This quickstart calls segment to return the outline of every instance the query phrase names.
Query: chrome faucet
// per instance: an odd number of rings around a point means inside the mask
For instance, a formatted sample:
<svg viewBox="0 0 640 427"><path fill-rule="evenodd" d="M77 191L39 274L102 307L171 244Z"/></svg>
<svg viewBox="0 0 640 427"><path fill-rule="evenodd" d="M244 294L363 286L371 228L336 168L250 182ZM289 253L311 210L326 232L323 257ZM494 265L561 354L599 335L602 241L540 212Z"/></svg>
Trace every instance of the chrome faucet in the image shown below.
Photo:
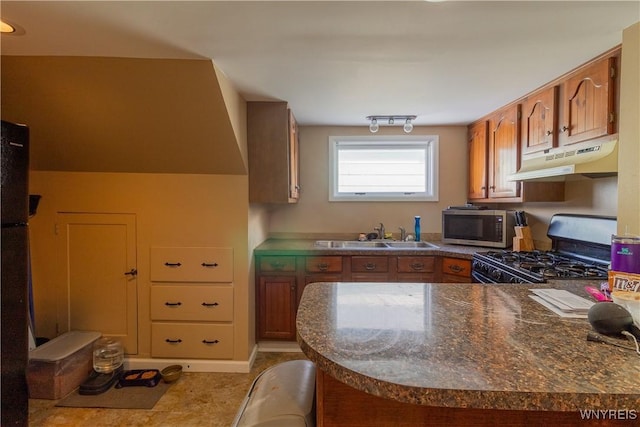
<svg viewBox="0 0 640 427"><path fill-rule="evenodd" d="M382 224L381 222L379 227L374 227L374 231L375 229L378 233L378 238L380 239L384 239L385 237L385 230L383 222Z"/></svg>
<svg viewBox="0 0 640 427"><path fill-rule="evenodd" d="M404 227L399 227L400 233L400 239L401 241L405 241L406 239L406 231Z"/></svg>

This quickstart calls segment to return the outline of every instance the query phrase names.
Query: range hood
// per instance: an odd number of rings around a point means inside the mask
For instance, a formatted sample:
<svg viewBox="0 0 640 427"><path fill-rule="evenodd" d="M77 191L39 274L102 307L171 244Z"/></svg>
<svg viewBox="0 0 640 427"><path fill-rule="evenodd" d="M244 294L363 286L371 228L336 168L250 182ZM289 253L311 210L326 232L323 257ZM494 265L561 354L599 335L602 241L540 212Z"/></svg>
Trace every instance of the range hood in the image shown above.
<svg viewBox="0 0 640 427"><path fill-rule="evenodd" d="M523 157L520 170L516 173L508 176L507 181L531 181L535 180L556 181L562 181L566 176L579 174L594 178L617 175L618 155L618 141L613 139L608 141L588 142L547 150L541 153Z"/></svg>

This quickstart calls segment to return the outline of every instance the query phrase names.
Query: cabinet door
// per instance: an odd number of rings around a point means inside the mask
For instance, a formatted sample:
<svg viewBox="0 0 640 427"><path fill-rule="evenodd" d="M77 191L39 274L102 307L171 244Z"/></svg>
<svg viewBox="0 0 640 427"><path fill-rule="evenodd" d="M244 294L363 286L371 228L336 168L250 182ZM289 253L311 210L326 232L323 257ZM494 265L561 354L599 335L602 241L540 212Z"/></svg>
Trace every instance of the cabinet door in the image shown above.
<svg viewBox="0 0 640 427"><path fill-rule="evenodd" d="M485 120L471 125L469 128L468 151L469 165L468 188L468 200L479 199L483 199L487 197L487 174L488 124Z"/></svg>
<svg viewBox="0 0 640 427"><path fill-rule="evenodd" d="M520 183L508 181L507 177L517 171L519 166L519 125L520 105L517 104L499 111L493 115L490 121L489 173L489 198L498 198L519 197L520 193Z"/></svg>
<svg viewBox="0 0 640 427"><path fill-rule="evenodd" d="M258 321L258 339L277 339L290 340L295 339L295 319L297 299L296 296L296 276L261 276L259 280L258 299L259 310Z"/></svg>
<svg viewBox="0 0 640 427"><path fill-rule="evenodd" d="M524 153L530 153L557 147L557 136L558 111L557 107L558 91L558 87L554 86L535 93L527 97L522 106L523 113L522 128L522 144Z"/></svg>
<svg viewBox="0 0 640 427"><path fill-rule="evenodd" d="M571 76L566 81L563 93L564 114L561 129L561 144L570 144L610 134L615 132L614 82L616 66L615 57L600 60Z"/></svg>
<svg viewBox="0 0 640 427"><path fill-rule="evenodd" d="M290 109L289 112L289 138L288 142L289 146L289 195L290 201L296 201L299 197L299 145L298 128L296 120Z"/></svg>

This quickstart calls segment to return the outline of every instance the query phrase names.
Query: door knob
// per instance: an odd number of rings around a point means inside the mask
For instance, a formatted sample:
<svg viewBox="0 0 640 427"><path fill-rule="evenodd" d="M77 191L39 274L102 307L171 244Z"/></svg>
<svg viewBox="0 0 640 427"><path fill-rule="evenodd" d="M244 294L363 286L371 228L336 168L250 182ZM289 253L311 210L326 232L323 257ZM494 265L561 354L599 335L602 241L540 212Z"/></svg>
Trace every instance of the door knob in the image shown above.
<svg viewBox="0 0 640 427"><path fill-rule="evenodd" d="M128 272L123 273L126 275L132 275L130 276L135 277L137 274L137 270L134 268L133 268Z"/></svg>

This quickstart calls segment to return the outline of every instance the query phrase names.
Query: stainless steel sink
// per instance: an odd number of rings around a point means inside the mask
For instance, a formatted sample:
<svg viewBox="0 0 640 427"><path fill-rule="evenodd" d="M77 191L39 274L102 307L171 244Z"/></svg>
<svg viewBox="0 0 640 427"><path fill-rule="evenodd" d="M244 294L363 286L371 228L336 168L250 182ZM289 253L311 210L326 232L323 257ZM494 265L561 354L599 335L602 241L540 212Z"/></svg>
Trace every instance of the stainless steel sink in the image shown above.
<svg viewBox="0 0 640 427"><path fill-rule="evenodd" d="M344 241L324 240L314 242L316 246L326 248L383 248L387 247L384 242L361 241Z"/></svg>
<svg viewBox="0 0 640 427"><path fill-rule="evenodd" d="M409 248L437 248L439 247L431 243L422 241L418 242L412 241L394 241L392 242L387 242L386 245L391 248L400 248L404 249Z"/></svg>
<svg viewBox="0 0 640 427"><path fill-rule="evenodd" d="M320 240L315 242L316 247L337 249L336 248L350 249L365 248L388 248L393 249L395 248L400 249L423 248L439 248L437 246L427 242L414 242L392 241L349 241L327 240Z"/></svg>

